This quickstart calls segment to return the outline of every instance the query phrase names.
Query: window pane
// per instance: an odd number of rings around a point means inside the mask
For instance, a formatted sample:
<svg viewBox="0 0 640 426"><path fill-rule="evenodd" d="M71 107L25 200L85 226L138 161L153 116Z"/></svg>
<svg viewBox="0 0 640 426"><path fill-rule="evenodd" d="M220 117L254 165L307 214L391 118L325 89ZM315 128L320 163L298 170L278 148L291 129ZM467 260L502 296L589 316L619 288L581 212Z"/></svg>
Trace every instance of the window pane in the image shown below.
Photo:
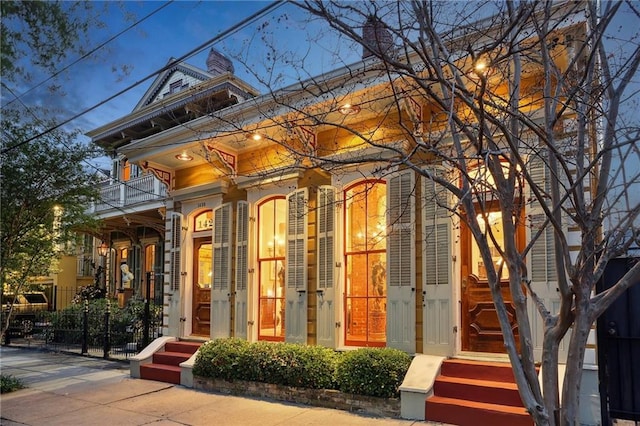
<svg viewBox="0 0 640 426"><path fill-rule="evenodd" d="M370 344L381 345L386 341L386 318L386 185L381 182L367 181L345 190L345 249L346 279L345 315L347 324L346 333L346 341L348 345L357 345L366 346Z"/></svg>
<svg viewBox="0 0 640 426"><path fill-rule="evenodd" d="M267 200L258 207L258 230L259 240L258 244L259 286L259 339L283 340L284 332L284 313L285 249L286 201L284 197Z"/></svg>
<svg viewBox="0 0 640 426"><path fill-rule="evenodd" d="M368 190L367 205L367 244L370 250L384 250L386 247L386 241L385 237L386 231L386 185L378 184Z"/></svg>
<svg viewBox="0 0 640 426"><path fill-rule="evenodd" d="M198 286L201 288L211 288L212 272L212 244L202 244L198 250Z"/></svg>
<svg viewBox="0 0 640 426"><path fill-rule="evenodd" d="M481 214L477 216L477 219L482 231L487 235L487 240L492 256L494 265L501 279L508 279L508 270L503 264L503 260L488 233L489 230L487 226L489 226L494 237L499 243L503 241L503 235L502 216L501 212L489 212L486 222ZM477 276L480 280L487 280L487 269L481 257L479 248L474 238L471 237L472 242L471 265L472 273ZM500 271L500 266L503 269Z"/></svg>

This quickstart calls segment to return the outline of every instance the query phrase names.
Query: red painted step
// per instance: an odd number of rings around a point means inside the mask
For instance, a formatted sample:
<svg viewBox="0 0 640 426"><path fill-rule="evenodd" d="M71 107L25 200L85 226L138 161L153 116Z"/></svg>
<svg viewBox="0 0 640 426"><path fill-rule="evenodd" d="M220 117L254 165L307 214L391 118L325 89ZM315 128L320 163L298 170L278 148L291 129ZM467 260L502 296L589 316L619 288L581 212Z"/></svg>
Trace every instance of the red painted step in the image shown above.
<svg viewBox="0 0 640 426"><path fill-rule="evenodd" d="M483 403L479 402L436 396L432 396L427 401L427 405L426 412L429 414L426 420L461 426L532 426L533 422L531 418L524 408L504 405Z"/></svg>
<svg viewBox="0 0 640 426"><path fill-rule="evenodd" d="M140 366L140 374L142 379L159 381L162 382L176 384L180 384L180 374L181 368L178 366L158 364L152 364L145 364Z"/></svg>
<svg viewBox="0 0 640 426"><path fill-rule="evenodd" d="M448 359L442 364L441 375L448 376L462 377L475 379L497 381L511 383L515 382L511 365L508 363L492 362L458 359Z"/></svg>
<svg viewBox="0 0 640 426"><path fill-rule="evenodd" d="M140 375L141 379L154 380L169 383L180 384L180 369L179 364L189 359L198 349L203 344L199 342L177 341L166 343L163 351L157 352L153 355L152 363L148 364L144 364L140 366Z"/></svg>
<svg viewBox="0 0 640 426"><path fill-rule="evenodd" d="M451 359L443 362L439 376L435 380L432 396L425 401L425 420L464 426L490 426L499 425L530 426L534 423L523 406L515 382L510 364L456 359Z"/></svg>
<svg viewBox="0 0 640 426"><path fill-rule="evenodd" d="M510 383L455 377L441 376L436 377L434 385L434 394L444 397L466 399L471 401L522 407L521 399L515 383Z"/></svg>

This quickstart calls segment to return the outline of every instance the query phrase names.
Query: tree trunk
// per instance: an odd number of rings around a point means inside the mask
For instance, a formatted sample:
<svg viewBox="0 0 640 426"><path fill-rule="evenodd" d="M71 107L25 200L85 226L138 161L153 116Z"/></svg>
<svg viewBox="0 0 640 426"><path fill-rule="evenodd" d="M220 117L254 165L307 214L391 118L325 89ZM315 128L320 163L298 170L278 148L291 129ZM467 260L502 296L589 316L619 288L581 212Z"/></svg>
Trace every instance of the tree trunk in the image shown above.
<svg viewBox="0 0 640 426"><path fill-rule="evenodd" d="M549 424L558 426L559 416L559 390L558 367L558 357L559 343L554 329L546 329L543 343L542 368L542 384L544 399L544 404L549 414Z"/></svg>
<svg viewBox="0 0 640 426"><path fill-rule="evenodd" d="M585 351L591 324L585 307L581 307L577 303L576 310L576 314L571 335L566 366L566 370L563 382L562 400L560 425L574 425L579 423L579 398Z"/></svg>

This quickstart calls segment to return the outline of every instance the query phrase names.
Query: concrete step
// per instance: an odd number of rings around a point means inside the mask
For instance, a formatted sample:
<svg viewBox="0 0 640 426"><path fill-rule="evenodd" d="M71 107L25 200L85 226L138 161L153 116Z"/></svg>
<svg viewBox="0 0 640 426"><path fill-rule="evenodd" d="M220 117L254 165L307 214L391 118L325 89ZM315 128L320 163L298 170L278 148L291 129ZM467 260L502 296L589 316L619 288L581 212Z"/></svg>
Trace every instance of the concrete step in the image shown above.
<svg viewBox="0 0 640 426"><path fill-rule="evenodd" d="M152 363L150 364L145 364L140 366L140 378L148 380L153 380L167 383L180 384L180 374L181 370L179 366L163 364L156 364Z"/></svg>
<svg viewBox="0 0 640 426"><path fill-rule="evenodd" d="M187 353L181 352L173 352L166 351L162 352L158 352L153 355L153 364L163 364L170 365L179 366L179 364L189 359L191 355Z"/></svg>
<svg viewBox="0 0 640 426"><path fill-rule="evenodd" d="M533 422L531 418L524 408L465 400L438 396L436 395L427 399L425 406L425 414L428 421L439 422L461 426L495 426L499 425L518 426L532 426Z"/></svg>
<svg viewBox="0 0 640 426"><path fill-rule="evenodd" d="M462 377L452 377L440 375L436 379L434 385L434 394L439 396L458 399L519 407L523 407L516 383L503 382L474 379L470 379Z"/></svg>
<svg viewBox="0 0 640 426"><path fill-rule="evenodd" d="M511 383L515 383L511 365L508 363L504 363L481 361L457 359L449 359L443 362L441 369L440 374L444 376L455 377L461 377L473 379L486 380Z"/></svg>
<svg viewBox="0 0 640 426"><path fill-rule="evenodd" d="M167 352L179 352L186 353L192 355L202 346L202 342L182 341L175 341L173 342L166 342L164 350Z"/></svg>

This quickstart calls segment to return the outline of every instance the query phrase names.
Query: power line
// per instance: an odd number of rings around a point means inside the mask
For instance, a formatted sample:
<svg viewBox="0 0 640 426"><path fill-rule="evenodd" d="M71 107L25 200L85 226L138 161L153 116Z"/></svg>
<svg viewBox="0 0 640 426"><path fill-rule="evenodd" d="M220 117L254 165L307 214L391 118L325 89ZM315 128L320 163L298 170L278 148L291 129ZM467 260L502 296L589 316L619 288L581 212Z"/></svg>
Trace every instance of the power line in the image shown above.
<svg viewBox="0 0 640 426"><path fill-rule="evenodd" d="M41 82L22 93L16 96L14 92L10 90L10 91L15 97L5 105L8 106L39 87L51 80L81 61L85 59L106 45L131 29L140 24L173 2L175 0L169 0L158 8L151 12L141 19L137 21L88 52L83 55L70 64L61 69Z"/></svg>
<svg viewBox="0 0 640 426"><path fill-rule="evenodd" d="M115 94L55 125L35 135L2 150L0 153L5 154L17 148L49 133L92 111L123 94L164 71L173 67L188 58L204 50L210 45L231 34L262 15L280 6L285 2L278 0L263 8L224 31L218 34L212 38L178 58L170 62L163 67L121 90Z"/></svg>

